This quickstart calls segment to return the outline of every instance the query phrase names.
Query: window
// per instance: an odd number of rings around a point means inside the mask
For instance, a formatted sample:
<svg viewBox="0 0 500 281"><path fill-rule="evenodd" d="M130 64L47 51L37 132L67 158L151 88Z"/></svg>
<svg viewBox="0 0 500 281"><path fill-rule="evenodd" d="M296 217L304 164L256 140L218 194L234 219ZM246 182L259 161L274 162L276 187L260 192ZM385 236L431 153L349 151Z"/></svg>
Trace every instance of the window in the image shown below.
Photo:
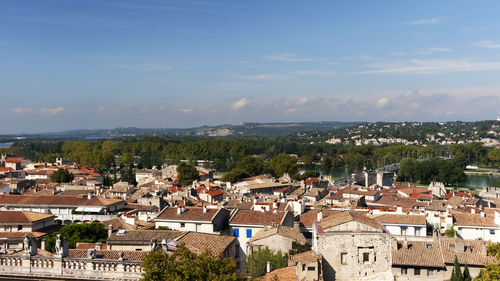
<svg viewBox="0 0 500 281"><path fill-rule="evenodd" d="M495 234L495 230L490 230L490 234L494 234L493 235Z"/></svg>
<svg viewBox="0 0 500 281"><path fill-rule="evenodd" d="M434 276L434 270L432 269L428 269L427 272L427 276Z"/></svg>
<svg viewBox="0 0 500 281"><path fill-rule="evenodd" d="M401 226L401 235L407 235L407 227L405 226Z"/></svg>
<svg viewBox="0 0 500 281"><path fill-rule="evenodd" d="M315 271L315 267L307 267L307 271Z"/></svg>
<svg viewBox="0 0 500 281"><path fill-rule="evenodd" d="M417 268L415 268L414 271L414 275L418 276L421 275L421 269Z"/></svg>
<svg viewBox="0 0 500 281"><path fill-rule="evenodd" d="M427 249L432 249L432 244L428 244L426 245Z"/></svg>
<svg viewBox="0 0 500 281"><path fill-rule="evenodd" d="M302 266L302 271L305 271L306 267L306 265L304 263Z"/></svg>
<svg viewBox="0 0 500 281"><path fill-rule="evenodd" d="M341 253L341 264L347 264L347 253Z"/></svg>
<svg viewBox="0 0 500 281"><path fill-rule="evenodd" d="M185 223L180 223L180 227L183 228L185 227Z"/></svg>
<svg viewBox="0 0 500 281"><path fill-rule="evenodd" d="M401 268L401 275L403 276L408 274L408 268Z"/></svg>
<svg viewBox="0 0 500 281"><path fill-rule="evenodd" d="M10 231L10 227L9 226L5 226L4 229L5 232L9 232Z"/></svg>
<svg viewBox="0 0 500 281"><path fill-rule="evenodd" d="M235 237L239 237L239 230L240 229L236 228L234 230L234 235Z"/></svg>
<svg viewBox="0 0 500 281"><path fill-rule="evenodd" d="M252 238L252 229L247 229L246 232L246 237L248 238Z"/></svg>
<svg viewBox="0 0 500 281"><path fill-rule="evenodd" d="M363 262L369 262L369 258L370 254L368 253L363 253Z"/></svg>
<svg viewBox="0 0 500 281"><path fill-rule="evenodd" d="M23 229L22 225L18 225L18 226L17 230L20 231Z"/></svg>
<svg viewBox="0 0 500 281"><path fill-rule="evenodd" d="M420 236L421 234L421 229L423 228L419 227L415 227L415 234L416 236Z"/></svg>

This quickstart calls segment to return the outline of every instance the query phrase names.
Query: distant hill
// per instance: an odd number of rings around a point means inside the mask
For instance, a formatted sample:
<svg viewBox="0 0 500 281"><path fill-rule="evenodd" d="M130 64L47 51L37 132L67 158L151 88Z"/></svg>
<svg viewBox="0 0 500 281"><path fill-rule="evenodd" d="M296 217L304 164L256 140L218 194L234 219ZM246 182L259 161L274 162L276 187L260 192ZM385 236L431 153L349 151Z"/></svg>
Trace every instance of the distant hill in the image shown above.
<svg viewBox="0 0 500 281"><path fill-rule="evenodd" d="M363 122L308 122L286 123L244 123L237 125L233 125L229 124L213 126L204 126L192 128L141 128L129 127L125 128L121 127L113 129L84 129L56 132L36 134L6 135L0 136L0 142L10 142L22 140L58 140L81 139L91 140L94 139L110 139L126 137L145 136L189 136L212 137L233 137L256 136L268 137L273 136L282 136L304 132L317 131L325 131L354 126L361 124Z"/></svg>

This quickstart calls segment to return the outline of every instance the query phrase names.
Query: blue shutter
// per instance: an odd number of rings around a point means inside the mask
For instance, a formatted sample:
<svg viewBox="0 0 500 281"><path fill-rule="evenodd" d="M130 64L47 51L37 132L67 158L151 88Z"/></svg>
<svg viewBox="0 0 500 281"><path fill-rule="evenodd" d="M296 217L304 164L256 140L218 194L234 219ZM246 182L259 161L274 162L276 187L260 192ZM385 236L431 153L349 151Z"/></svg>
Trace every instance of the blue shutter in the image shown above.
<svg viewBox="0 0 500 281"><path fill-rule="evenodd" d="M253 237L252 236L252 229L247 229L246 233L246 237L249 238Z"/></svg>
<svg viewBox="0 0 500 281"><path fill-rule="evenodd" d="M240 229L236 228L234 230L234 235L235 237L239 237L239 230Z"/></svg>

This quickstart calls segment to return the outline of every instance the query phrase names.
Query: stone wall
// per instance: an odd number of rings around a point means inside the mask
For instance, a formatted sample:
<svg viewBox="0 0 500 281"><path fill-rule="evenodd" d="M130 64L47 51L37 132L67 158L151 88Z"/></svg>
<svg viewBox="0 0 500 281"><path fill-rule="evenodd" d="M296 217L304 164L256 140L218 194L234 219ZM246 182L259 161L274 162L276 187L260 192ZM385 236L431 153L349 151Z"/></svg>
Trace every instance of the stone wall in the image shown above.
<svg viewBox="0 0 500 281"><path fill-rule="evenodd" d="M360 232L356 233L342 232L334 233L322 233L318 234L317 243L317 253L323 255L323 274L325 281L334 280L353 280L385 272L390 272L392 264L391 242L391 238L390 234L384 233L367 233ZM344 256L344 262L341 261Z"/></svg>

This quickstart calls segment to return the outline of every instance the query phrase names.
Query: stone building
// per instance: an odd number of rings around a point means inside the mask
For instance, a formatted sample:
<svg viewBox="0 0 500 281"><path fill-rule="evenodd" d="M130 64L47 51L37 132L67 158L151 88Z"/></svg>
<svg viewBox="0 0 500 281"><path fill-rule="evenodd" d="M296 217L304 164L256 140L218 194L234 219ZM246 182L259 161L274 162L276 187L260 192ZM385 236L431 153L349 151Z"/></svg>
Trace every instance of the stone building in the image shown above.
<svg viewBox="0 0 500 281"><path fill-rule="evenodd" d="M339 212L314 223L313 232L313 250L318 254L323 255L323 276L324 280L368 280L393 280L391 269L392 261L391 245L392 237L390 234L381 224L374 220L366 217L364 213L350 212Z"/></svg>

